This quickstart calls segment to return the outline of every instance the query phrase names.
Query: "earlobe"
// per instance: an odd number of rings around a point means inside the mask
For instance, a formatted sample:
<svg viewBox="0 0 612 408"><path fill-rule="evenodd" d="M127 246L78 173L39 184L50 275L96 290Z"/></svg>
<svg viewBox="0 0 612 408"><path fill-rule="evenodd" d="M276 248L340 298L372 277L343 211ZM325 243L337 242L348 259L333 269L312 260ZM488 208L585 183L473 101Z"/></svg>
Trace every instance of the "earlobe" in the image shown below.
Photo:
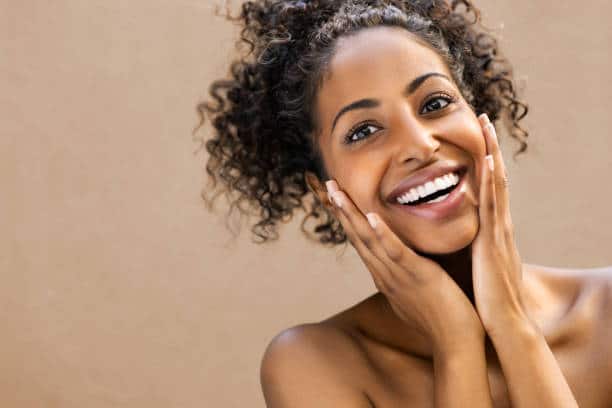
<svg viewBox="0 0 612 408"><path fill-rule="evenodd" d="M318 200L326 206L329 206L330 201L327 193L327 189L323 185L323 184L315 174L309 171L305 171L305 180L307 185L309 189L315 196Z"/></svg>

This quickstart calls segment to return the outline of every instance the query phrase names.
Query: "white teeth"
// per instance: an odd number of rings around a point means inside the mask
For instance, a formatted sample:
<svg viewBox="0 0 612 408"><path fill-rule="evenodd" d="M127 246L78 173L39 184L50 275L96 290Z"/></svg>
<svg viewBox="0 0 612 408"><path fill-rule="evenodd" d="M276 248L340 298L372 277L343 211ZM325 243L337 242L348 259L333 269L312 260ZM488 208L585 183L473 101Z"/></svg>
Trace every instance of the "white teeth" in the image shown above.
<svg viewBox="0 0 612 408"><path fill-rule="evenodd" d="M422 185L412 188L408 192L397 198L397 202L401 204L411 203L423 197L430 195L437 191L442 190L457 184L459 180L459 176L453 172L437 178L432 181L428 181ZM445 199L449 195L448 194L429 201L430 203L439 202Z"/></svg>
<svg viewBox="0 0 612 408"><path fill-rule="evenodd" d="M459 178L458 177L458 176L453 173L443 176L445 177L443 178L447 181L448 185L452 185L456 184Z"/></svg>
<svg viewBox="0 0 612 408"><path fill-rule="evenodd" d="M433 193L438 190L437 189L434 183L430 181L425 184L425 188L427 196L428 195Z"/></svg>

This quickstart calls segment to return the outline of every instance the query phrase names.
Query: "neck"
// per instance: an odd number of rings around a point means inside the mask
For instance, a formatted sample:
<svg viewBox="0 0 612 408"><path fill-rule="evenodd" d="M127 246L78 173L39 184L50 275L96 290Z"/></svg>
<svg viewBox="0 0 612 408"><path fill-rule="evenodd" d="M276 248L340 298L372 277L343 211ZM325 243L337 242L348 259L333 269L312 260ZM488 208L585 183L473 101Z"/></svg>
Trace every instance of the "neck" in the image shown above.
<svg viewBox="0 0 612 408"><path fill-rule="evenodd" d="M427 257L435 261L442 267L461 289L466 295L472 304L474 305L474 298L472 274L472 265L471 244L456 252L450 254L436 255L427 254Z"/></svg>
<svg viewBox="0 0 612 408"><path fill-rule="evenodd" d="M473 287L472 270L472 263L471 244L456 252L449 254L428 256L442 267L461 289L465 294L473 306L476 307ZM499 364L494 347L488 335L485 337L485 351L488 360L495 361Z"/></svg>

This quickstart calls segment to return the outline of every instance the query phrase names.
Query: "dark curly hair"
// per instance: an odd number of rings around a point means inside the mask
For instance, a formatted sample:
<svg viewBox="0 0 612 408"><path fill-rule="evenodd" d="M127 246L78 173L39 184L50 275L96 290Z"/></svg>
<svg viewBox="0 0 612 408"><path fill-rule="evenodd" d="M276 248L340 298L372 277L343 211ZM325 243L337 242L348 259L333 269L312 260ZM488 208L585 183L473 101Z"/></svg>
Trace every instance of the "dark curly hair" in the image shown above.
<svg viewBox="0 0 612 408"><path fill-rule="evenodd" d="M499 53L496 39L481 25L479 11L467 0L323 0L301 1L253 0L242 3L240 15L233 17L228 13L225 17L242 25L238 46L247 45L249 51L231 63L230 78L215 80L209 88L211 99L197 104L201 126L208 116L213 126L213 136L204 143L209 154L206 170L212 182L210 188L202 191L202 198L210 204L223 192L229 198L231 211L237 209L243 214L255 210L258 220L251 228L258 241L277 239L277 222L289 220L298 208L305 212L301 228L310 237L323 243L338 244L347 240L340 224L310 192L305 181L305 171L311 171L324 180L328 178L312 134L318 127L313 113L315 97L339 37L350 35L363 28L382 25L403 27L425 41L443 57L464 97L476 112L486 112L493 122L504 118L510 135L521 144L515 155L526 150L528 133L518 123L527 113L527 106L517 98L510 65Z"/></svg>

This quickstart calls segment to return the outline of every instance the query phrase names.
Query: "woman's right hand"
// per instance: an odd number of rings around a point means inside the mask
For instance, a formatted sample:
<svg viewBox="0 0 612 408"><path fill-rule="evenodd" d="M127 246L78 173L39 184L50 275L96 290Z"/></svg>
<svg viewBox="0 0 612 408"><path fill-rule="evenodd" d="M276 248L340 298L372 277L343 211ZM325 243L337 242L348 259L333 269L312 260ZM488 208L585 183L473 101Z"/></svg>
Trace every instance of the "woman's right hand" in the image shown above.
<svg viewBox="0 0 612 408"><path fill-rule="evenodd" d="M334 206L333 212L341 223L348 238L359 254L370 272L378 290L384 294L397 316L410 326L415 326L433 342L434 352L449 353L454 346L462 344L457 338L480 336L484 337L485 331L475 309L465 294L442 267L433 260L419 255L401 241L379 216L369 212L366 218L344 191L339 190L336 182L330 179L327 183L328 193Z"/></svg>

